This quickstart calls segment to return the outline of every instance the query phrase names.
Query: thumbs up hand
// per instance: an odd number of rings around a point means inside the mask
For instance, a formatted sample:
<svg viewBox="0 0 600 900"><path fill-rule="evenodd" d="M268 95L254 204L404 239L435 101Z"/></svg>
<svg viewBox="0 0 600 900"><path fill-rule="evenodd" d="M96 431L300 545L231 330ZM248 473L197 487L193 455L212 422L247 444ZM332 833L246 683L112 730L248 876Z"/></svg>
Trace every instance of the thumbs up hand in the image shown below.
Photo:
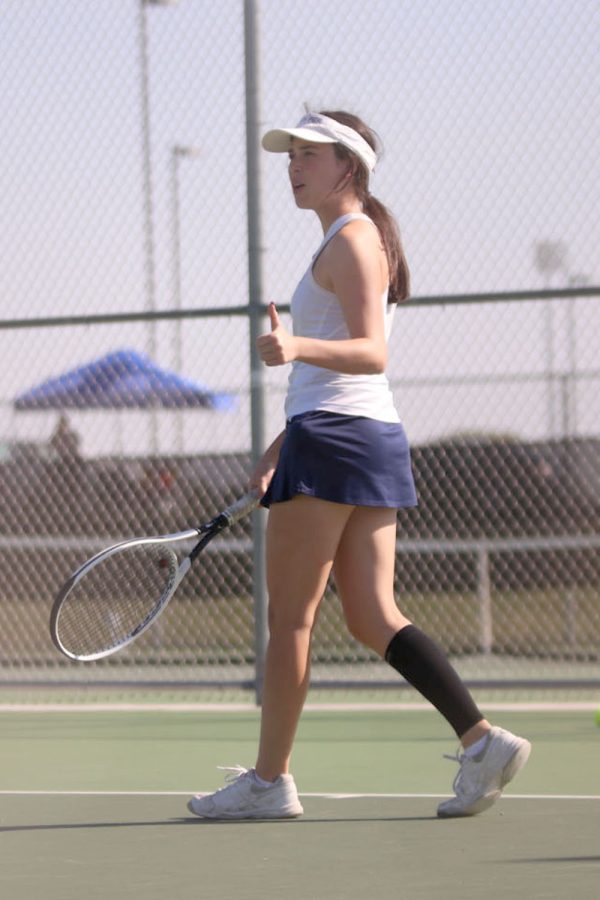
<svg viewBox="0 0 600 900"><path fill-rule="evenodd" d="M275 304L270 302L268 309L271 328L270 332L257 338L257 348L262 361L268 366L278 366L293 361L296 357L294 337L281 325Z"/></svg>

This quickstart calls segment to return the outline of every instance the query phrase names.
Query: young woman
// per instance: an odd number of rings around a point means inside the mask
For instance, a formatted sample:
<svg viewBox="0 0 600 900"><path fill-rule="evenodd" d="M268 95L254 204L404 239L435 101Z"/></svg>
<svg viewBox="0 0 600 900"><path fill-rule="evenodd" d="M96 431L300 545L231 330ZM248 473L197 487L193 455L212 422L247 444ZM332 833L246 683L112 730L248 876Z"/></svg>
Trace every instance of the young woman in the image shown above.
<svg viewBox="0 0 600 900"><path fill-rule="evenodd" d="M270 446L251 477L269 511L267 530L267 567L270 637L266 660L259 748L255 768L241 771L217 793L192 798L187 807L198 816L217 818L283 818L303 813L289 765L295 733L308 688L311 633L329 575L333 573L348 628L354 637L380 655L440 711L455 731L463 747L452 798L439 805L439 817L469 816L489 808L529 757L530 743L488 723L439 647L404 616L396 604L393 590L397 509L417 505L408 445L385 375L388 339L396 303L409 296L409 275L396 224L387 209L369 193L369 176L376 164L377 145L374 135L359 118L341 111L306 115L296 127L269 131L262 140L266 151L289 153L289 177L297 207L316 212L325 236L292 298L293 335L282 326L273 303L269 308L271 331L258 339L258 350L266 366L292 365L286 404L286 427Z"/></svg>

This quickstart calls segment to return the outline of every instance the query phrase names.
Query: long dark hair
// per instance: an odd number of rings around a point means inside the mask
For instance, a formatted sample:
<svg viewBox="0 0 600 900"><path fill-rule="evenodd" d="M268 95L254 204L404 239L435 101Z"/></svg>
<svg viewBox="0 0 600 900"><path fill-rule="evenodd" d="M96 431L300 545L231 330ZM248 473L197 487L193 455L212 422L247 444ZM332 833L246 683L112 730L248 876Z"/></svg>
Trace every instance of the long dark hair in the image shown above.
<svg viewBox="0 0 600 900"><path fill-rule="evenodd" d="M369 172L356 155L341 144L334 144L334 150L339 158L352 161L354 165L353 181L356 193L366 215L371 218L379 230L388 263L390 283L388 299L388 303L396 303L408 299L410 292L410 274L397 223L394 217L384 204L369 193ZM334 119L344 125L353 129L378 153L379 142L375 134L358 116L342 111L321 111L321 115Z"/></svg>

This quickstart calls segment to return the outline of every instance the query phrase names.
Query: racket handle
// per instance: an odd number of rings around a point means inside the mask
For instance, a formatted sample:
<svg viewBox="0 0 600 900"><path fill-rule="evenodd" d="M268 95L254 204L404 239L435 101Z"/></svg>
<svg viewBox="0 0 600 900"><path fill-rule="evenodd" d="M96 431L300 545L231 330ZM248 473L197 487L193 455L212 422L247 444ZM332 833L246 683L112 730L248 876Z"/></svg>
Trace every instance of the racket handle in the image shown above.
<svg viewBox="0 0 600 900"><path fill-rule="evenodd" d="M229 526L248 515L254 509L258 506L261 494L256 488L247 493L224 510L221 515L227 519Z"/></svg>

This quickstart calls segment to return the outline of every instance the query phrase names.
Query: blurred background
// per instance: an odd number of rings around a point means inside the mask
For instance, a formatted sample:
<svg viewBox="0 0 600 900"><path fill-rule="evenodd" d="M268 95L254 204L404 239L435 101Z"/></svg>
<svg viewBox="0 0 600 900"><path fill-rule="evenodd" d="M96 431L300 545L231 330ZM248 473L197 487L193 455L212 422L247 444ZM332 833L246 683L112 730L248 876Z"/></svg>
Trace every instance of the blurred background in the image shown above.
<svg viewBox="0 0 600 900"><path fill-rule="evenodd" d="M85 668L57 658L46 634L52 595L73 567L112 539L139 533L180 530L212 513L243 490L253 450L282 430L287 371L268 369L251 395L250 314L274 300L284 309L320 238L317 217L295 209L283 157L257 153L259 131L296 123L305 109L350 109L378 132L384 151L370 187L399 220L412 274L412 300L397 312L388 373L412 446L421 507L399 519L397 596L408 614L440 640L473 683L600 684L600 360L600 243L600 7L592 0L429 0L425 3L381 0L220 0L0 0L0 299L0 492L0 663L6 681L136 680L253 685L257 660L253 607L264 593L251 546L261 546L258 517L204 559L156 628L116 659ZM333 586L328 590L315 639L315 680L324 684L387 683L387 671L345 635ZM252 297L252 265L260 266L261 284ZM249 210L248 183L261 201Z"/></svg>

